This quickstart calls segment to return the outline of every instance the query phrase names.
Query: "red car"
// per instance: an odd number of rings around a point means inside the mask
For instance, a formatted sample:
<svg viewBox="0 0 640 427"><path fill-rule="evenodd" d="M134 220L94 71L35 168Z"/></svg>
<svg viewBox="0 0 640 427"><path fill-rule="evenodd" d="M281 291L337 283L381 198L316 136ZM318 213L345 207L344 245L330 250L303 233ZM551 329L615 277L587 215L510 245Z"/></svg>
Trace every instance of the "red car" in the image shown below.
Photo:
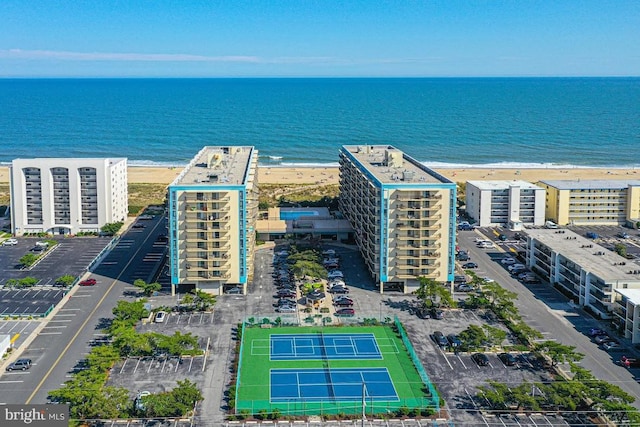
<svg viewBox="0 0 640 427"><path fill-rule="evenodd" d="M79 283L79 286L92 286L96 285L97 281L96 280L91 278L92 279L87 279Z"/></svg>
<svg viewBox="0 0 640 427"><path fill-rule="evenodd" d="M343 309L336 310L336 316L354 316L355 314L355 310L351 308L341 308Z"/></svg>

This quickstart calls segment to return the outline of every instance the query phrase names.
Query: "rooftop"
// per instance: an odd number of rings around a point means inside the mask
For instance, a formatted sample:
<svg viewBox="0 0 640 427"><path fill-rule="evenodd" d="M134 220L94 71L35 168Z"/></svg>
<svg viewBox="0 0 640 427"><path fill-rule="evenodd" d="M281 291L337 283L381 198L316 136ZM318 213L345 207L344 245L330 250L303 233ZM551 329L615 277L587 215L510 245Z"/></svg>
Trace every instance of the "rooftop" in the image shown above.
<svg viewBox="0 0 640 427"><path fill-rule="evenodd" d="M592 189L623 189L629 186L640 186L640 180L543 180L539 183L554 187L560 190L569 190Z"/></svg>
<svg viewBox="0 0 640 427"><path fill-rule="evenodd" d="M640 289L615 289L615 291L625 297L635 305L639 305L640 303Z"/></svg>
<svg viewBox="0 0 640 427"><path fill-rule="evenodd" d="M423 183L427 184L440 183L453 184L453 182L422 164L391 145L365 145L361 146L343 146L342 149L348 152L379 181L384 184L418 184Z"/></svg>
<svg viewBox="0 0 640 427"><path fill-rule="evenodd" d="M583 269L592 273L606 281L640 282L640 267L633 262L619 255L568 229L528 229L527 234L578 265ZM637 273L630 274L633 270Z"/></svg>
<svg viewBox="0 0 640 427"><path fill-rule="evenodd" d="M171 185L192 185L196 186L201 185L209 186L216 185L243 185L248 176L247 171L250 166L251 157L254 152L254 148L250 146L205 146L191 161L174 181Z"/></svg>
<svg viewBox="0 0 640 427"><path fill-rule="evenodd" d="M536 185L526 181L520 180L472 180L467 182L467 184L470 184L480 189L485 190L505 190L511 187L518 187L522 189L543 189Z"/></svg>

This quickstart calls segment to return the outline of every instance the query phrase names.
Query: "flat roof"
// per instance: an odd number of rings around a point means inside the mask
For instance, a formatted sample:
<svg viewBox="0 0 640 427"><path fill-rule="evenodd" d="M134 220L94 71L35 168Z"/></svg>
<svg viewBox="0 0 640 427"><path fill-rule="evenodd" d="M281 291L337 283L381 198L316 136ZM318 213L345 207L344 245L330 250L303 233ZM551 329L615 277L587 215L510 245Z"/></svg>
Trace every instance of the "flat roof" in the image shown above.
<svg viewBox="0 0 640 427"><path fill-rule="evenodd" d="M511 187L519 187L523 189L537 189L542 190L542 188L532 183L526 181L520 180L471 180L466 182L480 189L485 190L505 190Z"/></svg>
<svg viewBox="0 0 640 427"><path fill-rule="evenodd" d="M365 168L377 179L384 184L399 184L440 183L453 184L453 182L417 161L400 150L390 145L351 145L342 147L342 149L347 151Z"/></svg>
<svg viewBox="0 0 640 427"><path fill-rule="evenodd" d="M640 272L640 267L632 261L627 259L608 249L568 229L526 229L527 234L581 267L581 268L594 274L605 281L622 281L626 283L636 282L640 283L640 274L629 274L630 270Z"/></svg>
<svg viewBox="0 0 640 427"><path fill-rule="evenodd" d="M191 161L174 181L171 185L215 186L216 185L239 185L246 184L245 179L249 176L246 172L250 165L251 156L254 150L253 146L205 146Z"/></svg>
<svg viewBox="0 0 640 427"><path fill-rule="evenodd" d="M631 289L627 288L627 289L618 288L613 290L625 297L635 305L639 305L640 303L640 289Z"/></svg>
<svg viewBox="0 0 640 427"><path fill-rule="evenodd" d="M562 190L598 189L623 189L629 186L640 186L640 180L542 180L540 183Z"/></svg>

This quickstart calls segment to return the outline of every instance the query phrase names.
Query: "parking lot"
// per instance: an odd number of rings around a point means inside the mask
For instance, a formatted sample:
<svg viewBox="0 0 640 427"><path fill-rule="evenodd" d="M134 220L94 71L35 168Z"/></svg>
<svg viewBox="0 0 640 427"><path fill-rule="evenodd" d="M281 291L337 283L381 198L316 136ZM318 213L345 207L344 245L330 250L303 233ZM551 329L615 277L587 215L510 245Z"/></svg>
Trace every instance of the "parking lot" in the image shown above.
<svg viewBox="0 0 640 427"><path fill-rule="evenodd" d="M582 236L587 236L587 232L591 236L595 236L594 242L610 250L614 249L615 245L620 244L624 245L628 253L633 260L640 265L640 235L638 230L633 230L619 226L571 226L567 228ZM628 237L620 237L625 235Z"/></svg>
<svg viewBox="0 0 640 427"><path fill-rule="evenodd" d="M37 327L40 323L39 321L23 320L2 320L0 323L0 335L9 335L12 339L16 338L12 344L14 348L18 348Z"/></svg>
<svg viewBox="0 0 640 427"><path fill-rule="evenodd" d="M61 300L64 295L64 291L59 289L49 288L43 289L28 289L22 290L4 289L0 289L0 318L5 317L41 317L46 315Z"/></svg>

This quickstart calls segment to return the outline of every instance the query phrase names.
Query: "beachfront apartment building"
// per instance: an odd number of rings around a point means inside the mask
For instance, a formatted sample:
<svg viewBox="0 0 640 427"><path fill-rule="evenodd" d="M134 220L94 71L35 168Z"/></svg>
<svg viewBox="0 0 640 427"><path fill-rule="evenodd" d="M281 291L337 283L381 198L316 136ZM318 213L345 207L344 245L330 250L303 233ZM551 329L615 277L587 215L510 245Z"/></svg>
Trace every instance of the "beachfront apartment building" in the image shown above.
<svg viewBox="0 0 640 427"><path fill-rule="evenodd" d="M355 239L369 272L377 283L381 293L389 289L399 289L409 293L419 289L419 277L426 277L441 282L453 281L456 220L456 184L390 145L343 146L339 152L340 175L340 210L353 226Z"/></svg>
<svg viewBox="0 0 640 427"><path fill-rule="evenodd" d="M497 180L489 181L467 181L465 189L466 211L468 215L476 221L478 226L484 227L499 226L505 226L514 230L519 230L525 225L542 226L545 222L545 189L522 180Z"/></svg>
<svg viewBox="0 0 640 427"><path fill-rule="evenodd" d="M180 285L183 291L195 288L214 294L221 294L236 286L246 293L246 286L252 275L258 205L257 171L258 153L252 146L206 146L196 155L168 188L169 210L169 249L171 284L174 293Z"/></svg>
<svg viewBox="0 0 640 427"><path fill-rule="evenodd" d="M636 264L580 235L566 229L528 229L527 234L526 265L575 301L581 306L587 307L602 318L611 318L614 307L616 289L640 289L640 268Z"/></svg>
<svg viewBox="0 0 640 427"><path fill-rule="evenodd" d="M632 225L640 221L640 180L543 180L537 184L546 189L546 217L560 225Z"/></svg>
<svg viewBox="0 0 640 427"><path fill-rule="evenodd" d="M12 231L17 237L28 233L75 234L82 232L98 232L102 226L108 223L124 221L128 215L127 158L34 158L13 160L10 169L11 215Z"/></svg>
<svg viewBox="0 0 640 427"><path fill-rule="evenodd" d="M623 333L626 339L630 339L633 344L640 344L640 289L615 289L615 303L613 313L613 322Z"/></svg>

